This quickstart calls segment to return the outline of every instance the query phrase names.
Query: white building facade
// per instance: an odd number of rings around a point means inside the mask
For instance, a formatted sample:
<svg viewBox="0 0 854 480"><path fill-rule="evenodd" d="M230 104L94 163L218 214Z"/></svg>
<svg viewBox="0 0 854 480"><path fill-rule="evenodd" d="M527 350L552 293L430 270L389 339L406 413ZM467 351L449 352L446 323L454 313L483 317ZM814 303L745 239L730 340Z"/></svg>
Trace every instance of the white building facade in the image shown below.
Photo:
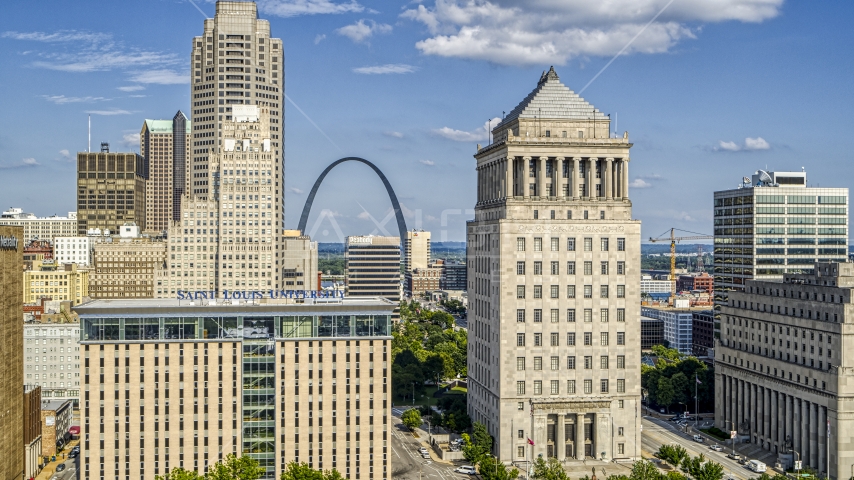
<svg viewBox="0 0 854 480"><path fill-rule="evenodd" d="M681 353L687 355L692 355L692 339L693 313L689 310L685 310L669 308L660 308L641 306L641 316L657 319L663 321L664 331L663 336L669 347L676 349Z"/></svg>
<svg viewBox="0 0 854 480"><path fill-rule="evenodd" d="M78 322L62 323L43 323L31 322L24 324L24 379L27 385L41 385L41 395L44 400L70 400L77 406L80 394L80 326Z"/></svg>
<svg viewBox="0 0 854 480"><path fill-rule="evenodd" d="M665 280L655 280L649 275L642 275L640 285L641 293L651 294L649 293L664 294L670 294L672 282Z"/></svg>
<svg viewBox="0 0 854 480"><path fill-rule="evenodd" d="M77 234L77 216L76 212L69 212L67 217L56 216L44 217L38 217L31 213L26 213L20 208L11 208L0 215L0 226L24 226L24 242L35 239L54 241L54 238L61 236L72 236Z"/></svg>

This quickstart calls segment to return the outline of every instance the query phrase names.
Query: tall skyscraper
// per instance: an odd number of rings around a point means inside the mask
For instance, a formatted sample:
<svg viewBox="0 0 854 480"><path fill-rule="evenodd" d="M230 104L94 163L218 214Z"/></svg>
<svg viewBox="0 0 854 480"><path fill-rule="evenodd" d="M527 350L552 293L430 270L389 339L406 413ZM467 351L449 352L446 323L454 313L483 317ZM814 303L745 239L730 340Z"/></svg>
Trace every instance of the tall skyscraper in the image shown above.
<svg viewBox="0 0 854 480"><path fill-rule="evenodd" d="M404 272L407 273L417 268L426 269L430 263L431 257L431 232L422 230L420 231L412 230L407 232L404 248L405 254Z"/></svg>
<svg viewBox="0 0 854 480"><path fill-rule="evenodd" d="M468 371L469 375L468 406L472 420L484 423L496 442L495 453L504 462L519 462L543 456L576 463L587 459L640 459L640 290L640 222L632 219L628 190L629 134L612 139L609 119L562 83L553 69L543 73L535 89L492 130L492 142L476 152L478 179L475 219L467 224L467 248L469 315Z"/></svg>
<svg viewBox="0 0 854 480"><path fill-rule="evenodd" d="M78 166L77 195L77 234L84 237L89 229L109 230L116 233L125 222L135 222L143 231L146 227L145 205L146 184L149 173L145 158L135 153L110 153L107 143L102 143L101 152L78 152L77 157Z"/></svg>
<svg viewBox="0 0 854 480"><path fill-rule="evenodd" d="M720 308L727 304L728 292L743 290L747 279L782 280L784 274L811 273L815 262L845 262L848 255L848 188L808 187L806 172L767 172L759 170L739 188L714 192L714 267L715 337L720 338L721 330Z"/></svg>
<svg viewBox="0 0 854 480"><path fill-rule="evenodd" d="M345 277L347 296L358 296L381 297L391 300L396 304L400 301L401 282L400 277L400 237L370 236L351 236L346 238L345 247Z"/></svg>
<svg viewBox="0 0 854 480"><path fill-rule="evenodd" d="M173 220L180 220L180 200L186 188L186 151L188 142L191 142L191 123L182 112L178 111L172 120L145 120L140 135L140 153L149 165L149 178L146 184L146 230L151 233L165 232Z"/></svg>
<svg viewBox="0 0 854 480"><path fill-rule="evenodd" d="M0 420L0 429L3 433L0 437L0 479L24 479L24 422L23 329L23 280L21 271L23 264L24 233L22 227L0 226L0 356L3 360L3 367L0 371L0 404L3 410Z"/></svg>

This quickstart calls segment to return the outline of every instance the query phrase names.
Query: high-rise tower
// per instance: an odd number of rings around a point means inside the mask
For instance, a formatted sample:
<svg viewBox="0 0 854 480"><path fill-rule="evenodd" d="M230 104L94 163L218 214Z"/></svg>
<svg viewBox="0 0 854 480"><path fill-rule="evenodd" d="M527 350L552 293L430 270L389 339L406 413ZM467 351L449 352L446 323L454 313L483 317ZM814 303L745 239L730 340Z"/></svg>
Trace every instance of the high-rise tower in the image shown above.
<svg viewBox="0 0 854 480"><path fill-rule="evenodd" d="M475 219L467 224L467 250L469 309L469 412L473 420L484 423L496 442L495 454L504 462L532 460L541 455L571 462L587 459L635 459L640 457L640 288L640 222L632 219L628 188L629 137L611 138L609 118L561 83L553 69L542 75L536 88L492 131L492 143L476 152L478 179Z"/></svg>
<svg viewBox="0 0 854 480"><path fill-rule="evenodd" d="M145 119L140 134L140 152L149 166L149 177L146 183L145 207L146 231L153 233L160 233L167 230L172 221L180 219L181 198L186 188L186 150L191 130L191 123L182 112L178 111L172 120L159 120Z"/></svg>

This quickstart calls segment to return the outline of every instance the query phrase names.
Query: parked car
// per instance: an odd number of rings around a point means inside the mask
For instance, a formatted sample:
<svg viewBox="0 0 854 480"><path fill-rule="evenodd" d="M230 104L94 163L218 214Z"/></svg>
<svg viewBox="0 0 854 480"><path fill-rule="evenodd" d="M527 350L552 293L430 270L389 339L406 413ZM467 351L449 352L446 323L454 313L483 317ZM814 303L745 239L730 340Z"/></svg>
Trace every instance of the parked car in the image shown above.
<svg viewBox="0 0 854 480"><path fill-rule="evenodd" d="M431 459L431 457L429 453L427 452L425 452L421 454L422 458L427 459Z"/></svg>
<svg viewBox="0 0 854 480"><path fill-rule="evenodd" d="M79 454L79 452L73 450L68 454L68 458L76 458Z"/></svg>
<svg viewBox="0 0 854 480"><path fill-rule="evenodd" d="M742 456L738 454L730 453L726 455L727 457L738 462L742 460Z"/></svg>
<svg viewBox="0 0 854 480"><path fill-rule="evenodd" d="M703 443L704 441L703 437L699 435L694 435L693 438L694 441L699 443Z"/></svg>
<svg viewBox="0 0 854 480"><path fill-rule="evenodd" d="M424 454L424 453L428 453L428 449L427 448L422 446L422 447L419 448L419 453Z"/></svg>
<svg viewBox="0 0 854 480"><path fill-rule="evenodd" d="M723 449L720 445L716 444L710 446L710 449L719 452L721 452Z"/></svg>
<svg viewBox="0 0 854 480"><path fill-rule="evenodd" d="M767 469L765 464L763 462L756 460L751 460L747 462L747 467L752 471L758 473L766 472Z"/></svg>
<svg viewBox="0 0 854 480"><path fill-rule="evenodd" d="M669 421L675 422L680 420L682 418L678 415L675 416L670 418Z"/></svg>
<svg viewBox="0 0 854 480"><path fill-rule="evenodd" d="M454 469L454 472L461 473L469 475L472 475L476 473L475 468L472 466L461 466Z"/></svg>
<svg viewBox="0 0 854 480"><path fill-rule="evenodd" d="M67 466L63 463L62 463L57 466L55 471L58 472L64 471L66 467Z"/></svg>

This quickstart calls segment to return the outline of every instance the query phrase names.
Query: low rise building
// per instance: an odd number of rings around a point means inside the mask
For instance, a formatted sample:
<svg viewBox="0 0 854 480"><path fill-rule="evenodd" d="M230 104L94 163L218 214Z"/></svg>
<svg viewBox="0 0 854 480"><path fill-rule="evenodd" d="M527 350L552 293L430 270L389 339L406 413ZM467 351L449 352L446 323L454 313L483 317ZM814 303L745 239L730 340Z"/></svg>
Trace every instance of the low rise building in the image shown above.
<svg viewBox="0 0 854 480"><path fill-rule="evenodd" d="M94 264L94 247L96 243L99 243L111 241L111 234L119 232L103 231L99 229L90 229L85 236L72 236L56 237L54 240L54 253L55 259L57 264L75 263L81 266L90 266Z"/></svg>
<svg viewBox="0 0 854 480"><path fill-rule="evenodd" d="M419 297L429 292L440 290L440 284L442 269L434 264L426 268L417 268L406 272L405 277L406 292L413 297Z"/></svg>
<svg viewBox="0 0 854 480"><path fill-rule="evenodd" d="M40 458L42 454L41 434L42 430L41 407L41 387L37 385L24 385L23 390L24 399L23 408L23 438L24 460L24 478L29 479L34 479L40 470Z"/></svg>
<svg viewBox="0 0 854 480"><path fill-rule="evenodd" d="M64 312L64 316L51 323L43 315L42 322L26 322L23 327L23 356L24 382L29 385L37 385L41 387L40 396L46 400L71 400L76 407L80 394L80 349L79 345L80 327L76 313Z"/></svg>
<svg viewBox="0 0 854 480"><path fill-rule="evenodd" d="M89 270L80 268L75 264L67 264L59 266L55 262L45 263L36 262L31 270L23 271L24 293L23 291L23 303L36 303L42 298L63 301L71 301L76 305L80 304L89 294Z"/></svg>
<svg viewBox="0 0 854 480"><path fill-rule="evenodd" d="M155 298L158 272L166 270L166 242L146 237L120 236L107 243L95 244L93 269L90 278L90 297L99 299L114 298Z"/></svg>
<svg viewBox="0 0 854 480"><path fill-rule="evenodd" d="M42 434L42 456L50 457L57 454L71 438L70 430L73 419L73 408L71 400L48 400L44 399L41 404Z"/></svg>
<svg viewBox="0 0 854 480"><path fill-rule="evenodd" d="M285 230L283 234L283 257L281 266L284 289L289 290L295 289L300 290L321 290L319 279L318 255L317 242L312 242L310 236L302 235L299 230Z"/></svg>
<svg viewBox="0 0 854 480"><path fill-rule="evenodd" d="M701 291L711 294L713 291L713 283L714 277L705 272L697 273L681 275L677 278L677 292L690 292Z"/></svg>
<svg viewBox="0 0 854 480"><path fill-rule="evenodd" d="M24 229L24 242L35 239L53 241L54 238L60 236L71 236L76 234L77 230L77 216L76 212L68 212L68 216L64 217L54 215L49 217L38 217L31 213L26 213L20 208L11 208L0 215L0 226L22 226Z"/></svg>
<svg viewBox="0 0 854 480"><path fill-rule="evenodd" d="M34 264L39 263L51 262L54 257L54 250L50 241L46 240L30 240L24 248L24 264L26 269L32 269Z"/></svg>
<svg viewBox="0 0 854 480"><path fill-rule="evenodd" d="M669 280L661 280L655 279L650 275L642 275L640 284L641 294L670 294L672 282Z"/></svg>
<svg viewBox="0 0 854 480"><path fill-rule="evenodd" d="M682 299L677 299L674 307L667 307L661 306L657 307L647 306L641 306L641 316L651 318L662 320L664 329L663 336L669 347L676 349L681 353L687 355L692 355L693 351L693 343L692 338L693 330L692 326L693 318L693 312L699 309L689 307L689 301Z"/></svg>
<svg viewBox="0 0 854 480"><path fill-rule="evenodd" d="M693 348L692 346L693 355L699 357L714 357L714 310L706 310L704 311L696 311L692 313L692 338Z"/></svg>

